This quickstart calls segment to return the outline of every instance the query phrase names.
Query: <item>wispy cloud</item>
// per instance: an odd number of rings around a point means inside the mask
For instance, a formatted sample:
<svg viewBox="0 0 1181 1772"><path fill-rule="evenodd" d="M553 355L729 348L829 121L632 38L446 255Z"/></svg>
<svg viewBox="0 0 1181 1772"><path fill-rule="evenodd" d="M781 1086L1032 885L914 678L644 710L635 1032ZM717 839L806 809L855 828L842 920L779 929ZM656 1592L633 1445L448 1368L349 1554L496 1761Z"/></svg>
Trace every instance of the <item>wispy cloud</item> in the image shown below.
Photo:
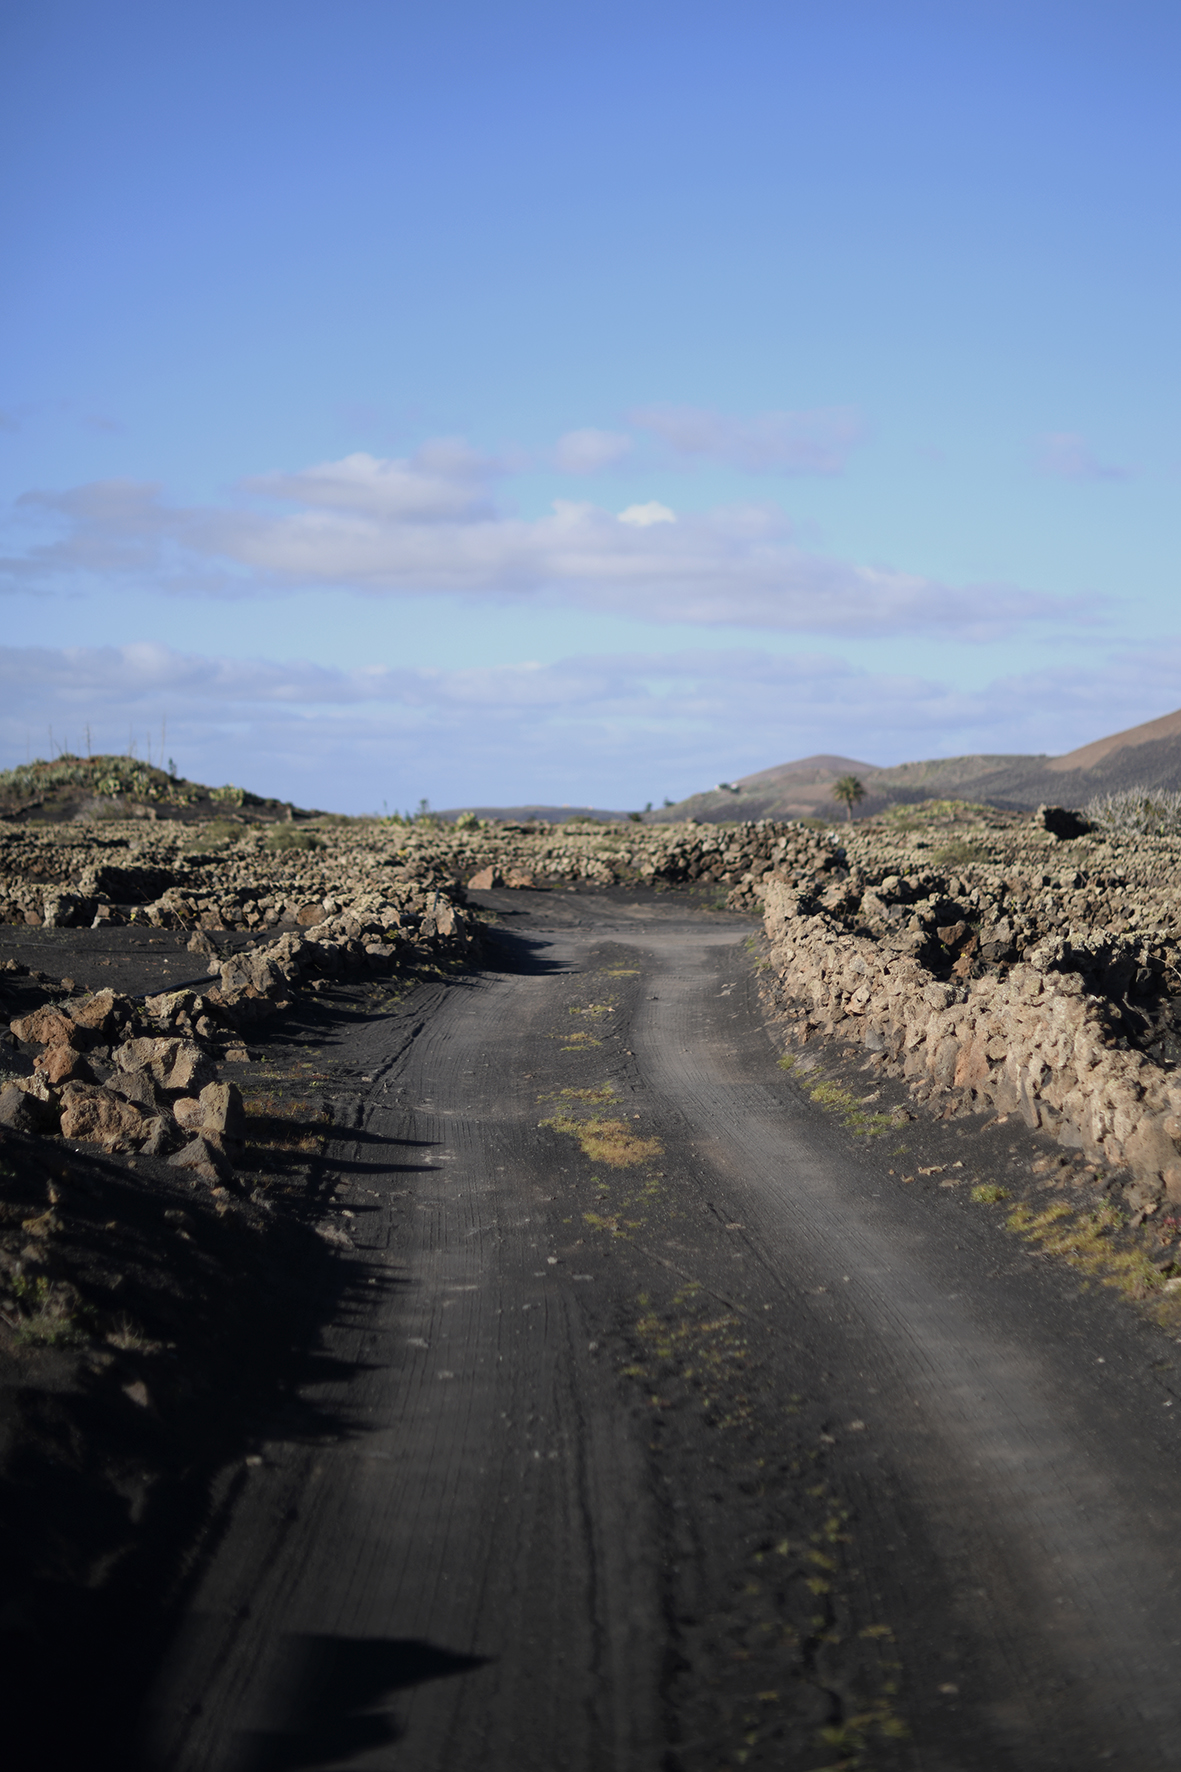
<svg viewBox="0 0 1181 1772"><path fill-rule="evenodd" d="M631 453L634 447L633 439L625 434L589 428L569 431L559 439L554 451L555 463L562 472L573 474L589 474L617 465Z"/></svg>
<svg viewBox="0 0 1181 1772"><path fill-rule="evenodd" d="M1082 435L1070 432L1047 433L1040 439L1037 458L1040 469L1045 474L1074 481L1098 481L1119 482L1131 478L1131 472L1128 468L1105 462L1096 456Z"/></svg>
<svg viewBox="0 0 1181 1772"><path fill-rule="evenodd" d="M1100 668L1062 667L1006 677L973 691L916 674L865 671L823 652L772 654L749 648L613 654L483 668L410 670L382 663L348 671L317 664L183 654L157 644L94 648L0 648L0 741L6 763L43 748L46 726L77 747L88 722L96 748L124 749L130 729L145 738L166 715L170 747L188 773L345 810L410 803L425 792L438 804L493 803L532 799L622 805L683 792L822 750L884 762L976 752L1059 752L1172 708L1181 660L1181 640L1165 638L1156 647L1119 654Z"/></svg>
<svg viewBox="0 0 1181 1772"><path fill-rule="evenodd" d="M667 506L657 501L650 501L646 503L630 505L618 514L619 522L638 528L647 528L658 523L672 523L677 520L674 512Z"/></svg>
<svg viewBox="0 0 1181 1772"><path fill-rule="evenodd" d="M672 404L641 407L630 414L632 424L659 437L676 456L707 458L748 473L787 475L835 475L843 471L853 447L862 439L864 428L859 415L852 408L838 407L801 411L770 411L745 419L706 408Z"/></svg>
<svg viewBox="0 0 1181 1772"><path fill-rule="evenodd" d="M448 437L428 441L410 458L383 459L361 452L290 473L277 472L249 478L244 489L294 504L338 511L356 511L386 521L435 522L449 519L469 522L493 514L489 496L491 479L505 470L502 464L472 449L463 439Z"/></svg>
<svg viewBox="0 0 1181 1772"><path fill-rule="evenodd" d="M970 639L996 638L1045 620L1062 626L1093 617L1094 609L1083 599L1058 599L1004 584L957 586L885 566L865 566L799 547L789 521L774 503L675 513L656 500L639 501L617 514L591 502L555 500L549 514L529 519L505 513L493 504L493 483L506 467L455 439L441 439L407 458L386 460L363 454L249 480L236 503L188 508L169 505L154 486L126 481L96 482L61 493L29 493L19 503L23 517L51 528L3 562L10 585L33 587L101 577L106 587L122 578L186 593L273 594L292 587L333 586L371 595L439 593L560 603L652 620L837 635L939 634Z"/></svg>

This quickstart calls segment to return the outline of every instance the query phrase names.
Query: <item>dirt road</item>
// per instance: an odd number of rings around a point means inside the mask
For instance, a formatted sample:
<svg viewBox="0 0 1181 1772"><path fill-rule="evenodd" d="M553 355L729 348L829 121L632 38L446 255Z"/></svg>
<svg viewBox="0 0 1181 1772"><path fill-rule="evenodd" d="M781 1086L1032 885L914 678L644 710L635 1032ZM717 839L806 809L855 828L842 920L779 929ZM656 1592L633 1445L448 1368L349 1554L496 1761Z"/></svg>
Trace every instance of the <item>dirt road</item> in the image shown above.
<svg viewBox="0 0 1181 1772"><path fill-rule="evenodd" d="M832 1123L776 1065L748 947L755 925L649 894L486 894L504 913L492 968L344 1033L333 1060L354 1085L337 1096L335 1240L351 1277L296 1400L261 1430L250 1462L225 1476L222 1511L179 1642L153 1700L147 1762L174 1772L346 1767L370 1772L722 1772L722 1768L921 1767L935 1772L1174 1767L1181 1735L1177 1349L1123 1306L1030 1258L991 1213L956 1193L901 1187L889 1138L860 1144Z"/></svg>

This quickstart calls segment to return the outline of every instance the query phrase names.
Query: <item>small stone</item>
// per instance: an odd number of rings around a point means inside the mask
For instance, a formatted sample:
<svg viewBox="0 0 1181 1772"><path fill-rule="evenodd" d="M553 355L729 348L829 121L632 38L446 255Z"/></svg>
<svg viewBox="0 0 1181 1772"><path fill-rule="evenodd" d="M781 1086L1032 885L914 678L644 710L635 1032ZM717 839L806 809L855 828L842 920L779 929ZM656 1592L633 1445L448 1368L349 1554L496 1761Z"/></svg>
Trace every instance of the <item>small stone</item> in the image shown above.
<svg viewBox="0 0 1181 1772"><path fill-rule="evenodd" d="M212 1140L199 1135L168 1160L169 1166L185 1171L191 1176L205 1181L212 1186L232 1177L232 1168L225 1154Z"/></svg>
<svg viewBox="0 0 1181 1772"><path fill-rule="evenodd" d="M162 1157L175 1150L184 1135L171 1114L160 1113L145 1121L143 1130L145 1134L140 1149L144 1155Z"/></svg>
<svg viewBox="0 0 1181 1772"><path fill-rule="evenodd" d="M134 1072L117 1074L105 1085L109 1091L138 1106L150 1115L155 1113L157 1105L156 1087L149 1071L142 1070Z"/></svg>
<svg viewBox="0 0 1181 1772"><path fill-rule="evenodd" d="M28 1091L22 1089L14 1082L9 1082L0 1089L0 1125L10 1130L31 1135L56 1130L59 1116L49 1103L40 1101Z"/></svg>

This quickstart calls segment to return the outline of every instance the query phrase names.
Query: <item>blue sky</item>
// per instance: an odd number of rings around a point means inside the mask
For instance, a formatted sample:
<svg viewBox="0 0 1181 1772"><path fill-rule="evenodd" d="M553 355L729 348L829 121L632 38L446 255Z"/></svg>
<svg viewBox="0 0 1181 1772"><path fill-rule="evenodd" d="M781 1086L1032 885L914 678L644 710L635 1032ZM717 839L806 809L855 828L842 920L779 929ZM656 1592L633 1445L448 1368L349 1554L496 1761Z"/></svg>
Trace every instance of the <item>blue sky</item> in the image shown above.
<svg viewBox="0 0 1181 1772"><path fill-rule="evenodd" d="M0 77L7 367L0 389L0 472L5 513L0 766L61 744L164 746L186 773L349 810L539 799L631 807L821 750L883 763L967 751L1059 751L1181 705L1177 559L1178 13L1171 5L1058 3L561 4L155 3L20 0L6 12Z"/></svg>

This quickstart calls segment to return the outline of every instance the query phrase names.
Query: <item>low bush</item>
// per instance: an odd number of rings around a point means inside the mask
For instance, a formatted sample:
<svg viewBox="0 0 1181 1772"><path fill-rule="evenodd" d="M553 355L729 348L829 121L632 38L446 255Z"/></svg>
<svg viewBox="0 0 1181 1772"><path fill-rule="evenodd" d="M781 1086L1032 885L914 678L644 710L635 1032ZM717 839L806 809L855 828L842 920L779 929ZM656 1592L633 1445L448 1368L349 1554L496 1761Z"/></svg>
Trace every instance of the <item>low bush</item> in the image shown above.
<svg viewBox="0 0 1181 1772"><path fill-rule="evenodd" d="M1085 807L1085 816L1099 829L1117 834L1142 835L1169 835L1181 833L1181 791L1134 788L1095 797Z"/></svg>
<svg viewBox="0 0 1181 1772"><path fill-rule="evenodd" d="M274 851L310 851L326 847L324 839L312 831L294 828L288 825L271 826L265 840L266 847Z"/></svg>
<svg viewBox="0 0 1181 1772"><path fill-rule="evenodd" d="M209 852L220 851L247 834L246 827L239 822L227 819L214 819L194 827L185 847L191 852Z"/></svg>

